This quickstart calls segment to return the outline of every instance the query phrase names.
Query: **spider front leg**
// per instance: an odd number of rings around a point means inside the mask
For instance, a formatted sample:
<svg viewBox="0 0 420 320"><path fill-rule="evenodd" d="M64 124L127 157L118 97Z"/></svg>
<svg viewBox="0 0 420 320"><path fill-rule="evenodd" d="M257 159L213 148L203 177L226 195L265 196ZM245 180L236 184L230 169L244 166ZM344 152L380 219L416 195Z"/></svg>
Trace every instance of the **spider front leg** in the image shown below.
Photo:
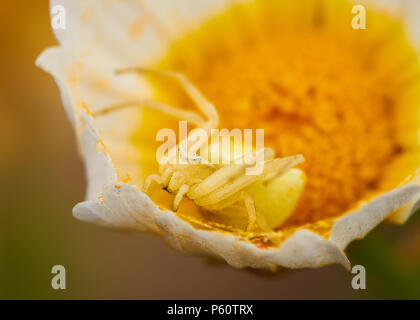
<svg viewBox="0 0 420 320"><path fill-rule="evenodd" d="M168 105L149 99L140 99L121 103L109 106L93 113L94 117L102 116L115 111L133 107L145 107L153 109L172 116L179 119L188 121L198 127L200 127L208 131L218 125L218 115L216 110L214 107L194 85L183 75L179 73L173 72L156 70L156 69L136 67L132 67L128 68L122 69L116 71L117 74L123 74L131 72L144 73L153 73L174 79L178 81L189 96L198 107L201 112L207 117L207 120L203 118L195 112L181 109L174 106Z"/></svg>
<svg viewBox="0 0 420 320"><path fill-rule="evenodd" d="M141 99L137 100L129 101L109 106L106 107L98 111L91 113L95 117L103 116L116 111L131 108L138 107L142 107L152 109L182 120L185 120L197 126L201 126L205 121L201 116L194 112L181 109L177 107L161 103L148 99Z"/></svg>
<svg viewBox="0 0 420 320"><path fill-rule="evenodd" d="M238 176L242 176L244 173L246 168L254 165L257 160L260 156L263 156L265 161L273 157L273 153L272 149L268 148L264 148L262 149L250 152L242 156L243 160L247 158L251 157L252 161L248 163L242 160L242 164L230 164L223 167L219 169L204 180L199 184L198 184L191 189L188 195L192 200L197 199L203 197L227 184L232 183ZM247 176L251 180L255 180L257 177ZM215 202L219 202L219 199L214 199L213 204ZM235 191L226 197L226 198L236 192ZM236 190L239 191L240 189Z"/></svg>
<svg viewBox="0 0 420 320"><path fill-rule="evenodd" d="M143 186L144 191L147 193L149 190L152 183L153 182L155 182L162 186L163 188L167 188L170 182L174 172L171 168L166 168L161 175L156 174L152 174L147 177Z"/></svg>
<svg viewBox="0 0 420 320"><path fill-rule="evenodd" d="M256 210L255 202L252 196L246 191L241 191L226 199L209 206L205 206L204 209L211 211L219 211L236 204L242 202L246 211L248 219L246 230L248 232L254 232L256 228L264 232L271 232L272 228L268 224L265 218L261 213Z"/></svg>
<svg viewBox="0 0 420 320"><path fill-rule="evenodd" d="M171 179L174 172L169 166L168 168L164 169L162 174L161 177L161 184L163 188L167 188L169 184Z"/></svg>
<svg viewBox="0 0 420 320"><path fill-rule="evenodd" d="M175 211L177 211L182 200L184 196L189 190L189 186L186 184L184 184L185 178L183 174L178 172L174 172L171 168L167 168L161 176L156 174L152 174L147 177L145 182L143 186L143 190L147 193L149 192L152 182L156 182L164 188L166 188L172 193L176 193L172 208Z"/></svg>
<svg viewBox="0 0 420 320"><path fill-rule="evenodd" d="M200 111L207 119L203 119L198 115L193 112L185 110L181 110L170 106L163 105L159 103L147 101L149 106L166 113L170 114L178 118L186 120L191 122L206 132L209 137L212 129L217 127L219 123L219 119L218 114L214 106L200 91L187 77L180 73L168 71L164 71L150 68L138 67L131 67L128 68L117 70L117 74L123 74L131 72L142 73L149 73L174 79L178 82ZM195 132L182 141L180 145L193 141L198 138L199 133ZM200 144L195 147L200 148Z"/></svg>
<svg viewBox="0 0 420 320"><path fill-rule="evenodd" d="M168 191L175 194L175 197L173 202L172 209L175 211L177 211L182 200L184 196L188 191L190 187L188 187L190 186L184 182L186 182L186 178L183 173L179 172L180 171L176 171L171 174L169 184L168 182L167 189Z"/></svg>
<svg viewBox="0 0 420 320"><path fill-rule="evenodd" d="M184 185L186 179L184 175L181 172L175 171L171 176L169 183L167 187L167 190L172 193L176 193L181 187L183 185Z"/></svg>
<svg viewBox="0 0 420 320"><path fill-rule="evenodd" d="M151 68L137 67L132 67L118 70L117 73L121 74L127 72L150 73L174 79L178 81L188 95L197 106L202 113L207 117L208 121L201 128L210 129L218 126L219 121L218 114L213 104L207 100L207 99L193 83L184 75L180 73L168 71L164 71Z"/></svg>
<svg viewBox="0 0 420 320"><path fill-rule="evenodd" d="M159 175L155 174L152 174L147 177L143 186L145 193L148 193L152 182L155 182L161 185L162 181L161 177Z"/></svg>
<svg viewBox="0 0 420 320"><path fill-rule="evenodd" d="M189 186L186 184L185 184L181 186L178 191L173 202L173 210L176 211L177 211L182 200L185 195L188 191L189 190Z"/></svg>
<svg viewBox="0 0 420 320"><path fill-rule="evenodd" d="M239 202L243 202L245 209L247 213L248 220L246 228L246 231L249 232L253 231L256 227L257 215L253 198L245 191L241 191L225 199L208 206L205 206L205 209L212 211L217 211L231 206Z"/></svg>
<svg viewBox="0 0 420 320"><path fill-rule="evenodd" d="M253 198L247 193L244 191L242 191L240 196L240 200L244 202L245 206L248 216L248 223L246 229L247 232L251 232L251 231L255 230L256 226L257 215Z"/></svg>

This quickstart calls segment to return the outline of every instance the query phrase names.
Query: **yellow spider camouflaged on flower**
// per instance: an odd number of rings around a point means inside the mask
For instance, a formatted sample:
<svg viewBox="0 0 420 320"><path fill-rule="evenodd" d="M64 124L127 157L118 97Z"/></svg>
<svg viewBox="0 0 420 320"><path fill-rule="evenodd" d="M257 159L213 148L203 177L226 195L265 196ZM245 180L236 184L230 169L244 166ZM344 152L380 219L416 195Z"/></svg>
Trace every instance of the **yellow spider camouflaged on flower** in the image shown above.
<svg viewBox="0 0 420 320"><path fill-rule="evenodd" d="M204 154L189 154L184 146L196 140L197 134L191 133L177 145L172 146L168 153L173 159L166 159L165 163L159 166L159 174L152 174L147 177L143 186L144 193L149 194L154 181L167 191L175 195L172 208L176 212L184 196L194 201L201 209L216 213L238 203L242 203L247 214L248 220L244 231L251 232L257 230L265 232L258 236L268 241L273 233L271 228L279 225L268 224L265 217L272 217L276 221L290 213L295 204L282 214L278 214L276 210L284 210L284 200L281 207L276 206L274 201L268 206L260 205L257 212L253 195L260 195L259 205L268 200L263 195L277 195L279 190L289 187L288 180L283 179L283 175L296 165L303 161L302 155L273 159L274 151L268 147L253 151L251 145L243 151L243 145L239 154L234 154L228 159L234 151L229 145L225 146L219 145L219 140L212 139L209 146L207 139L194 146ZM217 128L219 120L216 109L184 75L171 72L140 68L136 68L117 71L121 74L132 71L142 73L151 73L177 80L208 120L202 119L200 115L193 112L186 113L177 108L154 101L148 100L133 101L103 109L96 113L95 117L127 107L147 107L179 119L193 123L205 132L208 138L211 133L211 129ZM260 173L247 174L246 170L255 165L258 160L265 163ZM216 149L222 148L215 162L211 162L211 157ZM231 136L225 136L229 141ZM245 161L247 157L252 161ZM184 160L181 164L179 160Z"/></svg>
<svg viewBox="0 0 420 320"><path fill-rule="evenodd" d="M418 170L420 163L420 4L414 0L385 1L365 0L356 3L366 5L366 29L352 29L354 1L346 0L209 0L155 1L64 0L69 22L67 30L55 30L60 46L45 50L36 63L55 76L62 94L63 104L74 127L85 163L88 181L87 200L76 205L72 213L79 219L103 225L153 232L164 237L168 244L181 251L220 257L233 266L274 269L279 266L291 268L318 267L333 263L350 266L343 250L352 240L362 238L383 220L403 224L417 208L420 195L420 182ZM163 128L178 130L179 119L207 131L213 128L264 130L264 149L256 149L244 144L235 159L249 155L264 155L264 172L250 177L244 174L245 166L230 163L219 166L200 153L194 155L194 164L160 164L155 156L159 145L156 135ZM182 156L189 159L189 151L182 149L182 140L173 147ZM226 157L232 151L221 149L221 157ZM207 151L211 153L215 146L210 143Z"/></svg>

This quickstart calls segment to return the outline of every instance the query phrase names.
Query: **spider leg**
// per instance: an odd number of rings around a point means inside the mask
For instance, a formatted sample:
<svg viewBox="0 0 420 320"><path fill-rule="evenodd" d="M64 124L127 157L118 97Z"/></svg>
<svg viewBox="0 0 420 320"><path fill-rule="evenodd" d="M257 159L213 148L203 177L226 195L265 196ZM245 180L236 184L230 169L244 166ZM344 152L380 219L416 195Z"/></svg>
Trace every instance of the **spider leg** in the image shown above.
<svg viewBox="0 0 420 320"><path fill-rule="evenodd" d="M192 82L184 75L180 73L174 72L157 70L157 69L138 67L132 67L118 70L117 73L120 74L130 72L147 73L151 73L172 78L178 81L188 95L193 101L204 115L208 118L208 123L207 121L206 128L212 128L217 127L219 120L217 112L215 108Z"/></svg>
<svg viewBox="0 0 420 320"><path fill-rule="evenodd" d="M167 188L170 182L171 178L173 174L173 170L169 167L164 170L161 176L161 184L163 188Z"/></svg>
<svg viewBox="0 0 420 320"><path fill-rule="evenodd" d="M179 188L179 189L175 197L173 204L173 210L176 211L177 211L182 200L185 195L188 191L189 190L189 186L185 184Z"/></svg>
<svg viewBox="0 0 420 320"><path fill-rule="evenodd" d="M152 100L144 99L142 100L137 100L131 101L109 106L93 113L93 116L96 117L102 116L115 111L124 109L128 108L139 107L144 107L153 109L172 116L176 118L188 121L192 123L197 126L203 125L206 121L200 116L194 112L183 110L179 108L161 103Z"/></svg>
<svg viewBox="0 0 420 320"><path fill-rule="evenodd" d="M204 180L199 184L190 189L188 197L194 200L204 196L220 188L236 177L243 174L245 168L249 167L254 165L260 155L262 155L265 160L271 159L273 157L273 153L272 149L266 148L248 153L242 156L243 160L250 156L252 153L252 161L242 161L241 164L235 164L227 165L219 169L212 174Z"/></svg>
<svg viewBox="0 0 420 320"><path fill-rule="evenodd" d="M158 183L160 185L162 182L162 180L160 176L156 174L152 174L147 177L143 186L143 188L146 194L149 191L151 184L154 181Z"/></svg>
<svg viewBox="0 0 420 320"><path fill-rule="evenodd" d="M255 229L257 220L257 215L253 198L245 191L241 191L225 199L220 201L214 204L209 206L203 207L208 210L213 211L221 210L234 204L241 201L245 204L245 208L248 216L248 221L246 229L247 232L253 231Z"/></svg>
<svg viewBox="0 0 420 320"><path fill-rule="evenodd" d="M301 155L296 155L294 159L289 159L290 161L284 163L283 166L279 166L272 171L273 174L269 173L265 174L263 178L264 180L264 184L267 185L272 181L273 181L287 171L297 165L303 162L305 158Z"/></svg>
<svg viewBox="0 0 420 320"><path fill-rule="evenodd" d="M192 194L191 192L188 196L193 199L190 194L195 197L194 202L200 206L209 206L227 198L240 191L249 185L262 178L270 174L275 173L283 172L288 170L297 164L303 161L303 157L299 155L274 159L266 162L264 166L264 172L260 175L241 175L235 179L231 179L220 187L210 192L198 190L202 193ZM203 181L204 182L213 175Z"/></svg>
<svg viewBox="0 0 420 320"><path fill-rule="evenodd" d="M218 114L213 104L209 102L205 96L200 91L187 77L180 73L140 67L131 67L128 68L117 70L117 74L122 74L130 72L158 74L157 75L171 78L177 81L202 113L207 117L207 121L200 119L196 119L197 115L192 112L184 111L180 114L181 110L177 110L177 114L180 119L182 114L185 120L190 121L207 133L207 137L211 133L211 129L217 127L219 122ZM196 140L201 133L196 131L191 133L187 138L180 142L180 145L184 144L188 145L188 142ZM205 141L201 141L202 142L194 146L198 149L201 148ZM185 118L186 114L191 118Z"/></svg>
<svg viewBox="0 0 420 320"><path fill-rule="evenodd" d="M248 223L246 229L247 233L253 231L256 227L257 214L256 213L255 204L253 198L247 193L243 191L242 190L240 198L243 202L244 200L245 207L247 211L248 215Z"/></svg>
<svg viewBox="0 0 420 320"><path fill-rule="evenodd" d="M241 194L240 193L236 193L228 198L215 203L207 206L204 206L203 208L209 211L216 211L221 210L234 204L239 200Z"/></svg>
<svg viewBox="0 0 420 320"><path fill-rule="evenodd" d="M167 187L168 191L173 193L177 192L182 185L184 185L185 181L186 180L184 175L181 173L177 171L173 173L170 179L169 183Z"/></svg>

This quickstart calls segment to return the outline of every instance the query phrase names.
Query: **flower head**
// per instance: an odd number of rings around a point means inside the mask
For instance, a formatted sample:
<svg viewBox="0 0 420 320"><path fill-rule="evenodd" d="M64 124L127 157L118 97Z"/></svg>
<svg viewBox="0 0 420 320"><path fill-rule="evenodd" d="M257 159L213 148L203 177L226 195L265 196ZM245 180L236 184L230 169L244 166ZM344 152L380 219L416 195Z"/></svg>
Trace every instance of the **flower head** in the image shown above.
<svg viewBox="0 0 420 320"><path fill-rule="evenodd" d="M293 268L321 266L334 263L350 266L343 250L352 240L360 238L385 219L402 224L416 210L420 191L417 168L420 164L419 134L420 86L418 9L416 1L396 1L397 6L380 5L375 1L366 1L366 30L352 29L352 2L346 0L218 1L104 1L64 1L68 16L68 29L56 31L60 46L48 49L38 58L38 64L54 76L62 93L63 103L74 126L86 167L88 182L87 200L75 206L73 213L79 219L109 226L147 231L162 235L170 245L182 251L219 256L235 267L274 268L278 266ZM264 129L264 148L255 150L244 142L237 152L213 144L190 153L182 143L199 133L189 130L182 141L179 120L186 120L207 134L216 128L257 130ZM156 138L162 128L174 129L180 142L171 148L186 163L171 165L159 163L156 154L159 144ZM253 162L220 164L216 161L232 155L232 159L244 159L247 154L254 155ZM247 176L244 171L255 164L260 154L264 165L257 175Z"/></svg>

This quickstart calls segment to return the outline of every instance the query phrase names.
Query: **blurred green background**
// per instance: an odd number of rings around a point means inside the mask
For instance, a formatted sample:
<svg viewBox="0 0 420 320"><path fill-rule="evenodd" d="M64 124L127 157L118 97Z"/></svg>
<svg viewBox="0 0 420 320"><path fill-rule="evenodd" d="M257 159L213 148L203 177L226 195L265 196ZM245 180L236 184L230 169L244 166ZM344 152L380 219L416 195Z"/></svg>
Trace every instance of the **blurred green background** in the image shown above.
<svg viewBox="0 0 420 320"><path fill-rule="evenodd" d="M412 218L405 226L399 227L385 225L378 228L362 241L351 244L347 251L353 264L363 264L367 269L367 290L353 290L351 286L352 275L339 266L295 271L284 271L273 275L246 270L237 270L226 265L184 255L167 247L162 239L151 235L134 232L130 233L106 229L76 221L71 214L72 206L84 199L85 185L84 170L78 155L73 133L64 111L53 79L34 65L35 59L43 49L56 43L49 26L48 5L47 0L17 0L0 5L0 38L2 44L0 78L0 132L1 136L0 179L0 299L68 299L72 298L87 299L184 299L285 299L289 298L340 299L365 299L369 298L420 299L420 214ZM64 265L67 272L67 289L55 291L51 287L51 267L58 264Z"/></svg>

